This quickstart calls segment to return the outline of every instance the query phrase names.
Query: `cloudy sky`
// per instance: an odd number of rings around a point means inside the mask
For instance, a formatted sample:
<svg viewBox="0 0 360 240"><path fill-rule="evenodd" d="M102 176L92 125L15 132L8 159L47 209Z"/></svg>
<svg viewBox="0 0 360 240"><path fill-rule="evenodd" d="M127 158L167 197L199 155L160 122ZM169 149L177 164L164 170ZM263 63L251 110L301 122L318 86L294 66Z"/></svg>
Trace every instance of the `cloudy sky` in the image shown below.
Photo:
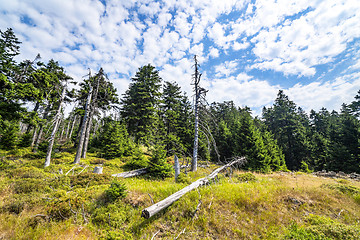
<svg viewBox="0 0 360 240"><path fill-rule="evenodd" d="M339 110L342 103L350 103L360 88L360 0L180 0L152 1L140 0L0 0L0 29L12 28L22 43L20 60L33 59L39 52L44 62L52 58L59 61L69 75L80 81L90 67L95 72L102 66L118 90L119 95L124 93L138 68L149 63L158 69L162 78L167 81L176 81L191 98L191 75L193 71L193 56L198 54L202 75L202 86L209 90L207 97L209 102L231 100L240 106L249 106L255 114L260 113L262 107L271 105L279 89L283 89L290 99L308 111L312 109L318 110L322 107Z"/></svg>

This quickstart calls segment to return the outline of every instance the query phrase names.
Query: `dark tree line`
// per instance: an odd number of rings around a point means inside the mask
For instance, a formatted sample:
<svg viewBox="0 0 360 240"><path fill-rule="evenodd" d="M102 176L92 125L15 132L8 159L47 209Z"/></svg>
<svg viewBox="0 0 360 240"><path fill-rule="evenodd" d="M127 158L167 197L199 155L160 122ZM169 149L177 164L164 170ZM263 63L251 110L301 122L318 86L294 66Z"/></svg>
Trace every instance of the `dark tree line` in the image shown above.
<svg viewBox="0 0 360 240"><path fill-rule="evenodd" d="M81 163L81 158L85 158L88 150L106 159L132 157L125 165L130 169L141 167L149 167L155 176L164 177L171 171L165 160L167 156L177 155L183 157L190 164L194 148L194 128L195 114L194 107L176 82L163 80L153 65L147 65L140 67L132 79L127 91L119 98L113 85L102 68L95 74L90 73L80 82L78 90L68 88L72 80L65 71L54 59L44 64L37 55L33 60L26 60L18 63L13 59L19 54L20 43L11 29L7 29L0 37L0 148L9 150L26 147L45 159L45 166L49 166L54 147L57 151L66 148L76 154L74 164ZM236 156L247 156L247 169L265 172L284 170L329 170L351 172L360 172L359 154L360 148L360 92L350 104L344 104L339 112L322 109L318 112L312 111L308 115L285 95L283 91L279 91L272 107L264 108L261 118L253 117L250 109L237 107L232 101L208 104L204 95L198 106L198 159L204 161L225 162ZM64 106L75 103L68 117L64 117ZM151 154L150 159L143 154Z"/></svg>

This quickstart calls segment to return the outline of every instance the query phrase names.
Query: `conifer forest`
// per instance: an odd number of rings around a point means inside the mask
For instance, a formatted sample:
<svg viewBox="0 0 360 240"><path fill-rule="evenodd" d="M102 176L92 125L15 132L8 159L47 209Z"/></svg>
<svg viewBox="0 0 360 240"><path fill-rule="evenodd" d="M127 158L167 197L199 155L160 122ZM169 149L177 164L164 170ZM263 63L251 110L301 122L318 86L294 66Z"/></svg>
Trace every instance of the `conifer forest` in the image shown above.
<svg viewBox="0 0 360 240"><path fill-rule="evenodd" d="M194 56L193 79L189 79L193 89L193 96L188 96L175 81L163 78L155 66L150 63L139 67L125 92L121 96L102 67L95 72L88 70L81 81L70 77L56 59L43 63L40 54L29 60L15 61L21 50L21 43L10 28L0 30L0 203L0 239L233 239L360 239L360 215L360 90L351 102L343 103L340 111L322 110L306 112L293 101L280 88L272 106L264 107L260 116L254 116L250 108L237 106L233 101L207 102L208 90L202 87L200 65ZM241 157L247 158L240 166L230 168L196 190L191 191L157 215L147 219L141 218L141 210L164 199L218 168ZM113 175L141 169L141 175L129 178L121 178ZM356 177L342 178L318 177L315 173L329 173ZM174 181L174 162L180 167Z"/></svg>

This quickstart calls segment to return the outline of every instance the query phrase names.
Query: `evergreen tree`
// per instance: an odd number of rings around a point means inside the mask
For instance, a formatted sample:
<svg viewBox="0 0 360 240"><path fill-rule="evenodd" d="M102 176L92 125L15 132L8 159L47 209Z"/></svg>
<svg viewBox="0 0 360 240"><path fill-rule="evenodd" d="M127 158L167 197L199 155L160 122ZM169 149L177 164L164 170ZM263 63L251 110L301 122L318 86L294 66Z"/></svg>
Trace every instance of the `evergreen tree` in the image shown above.
<svg viewBox="0 0 360 240"><path fill-rule="evenodd" d="M122 104L121 115L128 127L129 133L134 137L136 142L149 145L155 136L158 122L158 114L161 92L160 94L161 79L157 70L149 64L140 68L130 84L129 88L124 95L121 101Z"/></svg>
<svg viewBox="0 0 360 240"><path fill-rule="evenodd" d="M168 154L181 153L186 152L188 146L186 141L191 141L191 131L189 131L189 127L192 125L191 120L190 106L187 104L187 100L186 96L181 94L180 87L175 83L165 82L163 90L162 98L161 113L161 119L163 120L166 134L164 138L165 148Z"/></svg>
<svg viewBox="0 0 360 240"><path fill-rule="evenodd" d="M152 152L152 156L150 160L148 170L149 168L149 174L154 177L163 179L170 176L173 169L171 165L166 162L166 152L163 146L163 144L156 144Z"/></svg>
<svg viewBox="0 0 360 240"><path fill-rule="evenodd" d="M292 170L299 169L302 161L309 162L309 155L310 151L309 146L309 142L307 138L307 122L305 117L302 112L297 110L295 103L293 102L280 90L273 106L273 107L267 109L263 108L263 118L265 123L268 128L274 135L278 143L281 147L285 155L285 159L287 167Z"/></svg>
<svg viewBox="0 0 360 240"><path fill-rule="evenodd" d="M133 154L135 149L135 145L129 137L125 125L118 122L110 119L106 119L99 136L100 136L98 141L99 145L96 147L100 148L100 155L107 159L110 159L118 157L129 156Z"/></svg>

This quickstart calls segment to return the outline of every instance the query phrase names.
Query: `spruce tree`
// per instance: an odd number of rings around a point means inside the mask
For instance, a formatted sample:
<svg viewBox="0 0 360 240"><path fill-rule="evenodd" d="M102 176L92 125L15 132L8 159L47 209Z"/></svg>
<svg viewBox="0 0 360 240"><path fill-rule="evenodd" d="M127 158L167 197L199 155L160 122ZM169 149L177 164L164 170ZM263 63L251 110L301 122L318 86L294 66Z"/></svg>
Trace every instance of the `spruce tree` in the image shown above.
<svg viewBox="0 0 360 240"><path fill-rule="evenodd" d="M161 83L161 79L157 70L149 64L140 68L133 79L128 89L121 100L122 107L121 110L121 115L127 125L128 129L130 135L134 136L136 142L148 145L152 142L155 136L159 117L158 114L161 92L160 93Z"/></svg>

